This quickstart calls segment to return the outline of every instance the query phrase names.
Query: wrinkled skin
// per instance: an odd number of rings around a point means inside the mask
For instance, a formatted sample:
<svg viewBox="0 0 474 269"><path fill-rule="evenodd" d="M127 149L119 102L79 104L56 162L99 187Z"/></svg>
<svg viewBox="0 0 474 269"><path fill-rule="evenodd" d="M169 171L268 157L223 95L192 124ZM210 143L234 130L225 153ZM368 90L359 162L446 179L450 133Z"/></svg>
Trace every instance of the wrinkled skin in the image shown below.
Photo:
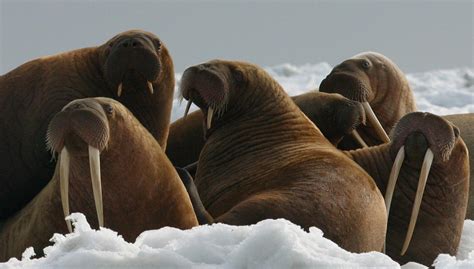
<svg viewBox="0 0 474 269"><path fill-rule="evenodd" d="M410 112L416 111L416 105L412 91L404 74L393 61L381 54L373 52L364 52L344 61L335 67L320 84L319 89L321 92L338 93L352 100L360 102L368 102L381 124L386 133L389 134L392 129L401 117ZM383 142L376 133L373 125L369 124L359 126L357 130L361 136L369 146L377 145ZM360 148L360 144L355 141L352 137L346 137L338 146L343 149L353 149Z"/></svg>
<svg viewBox="0 0 474 269"><path fill-rule="evenodd" d="M115 230L128 241L133 241L143 231L168 226L186 229L197 225L197 220L189 197L179 177L161 147L154 138L125 107L116 101L106 98L87 98L73 101L53 118L48 130L48 142L52 151L59 153L65 146L70 154L69 200L71 212L81 212L86 216L91 226L97 227L97 218L91 186L91 180L87 147L91 146L100 149L103 202L105 227ZM49 240L54 233L67 233L67 228L62 209L60 193L60 165L65 155L60 155L57 167L51 180L31 202L12 217L8 219L0 230L0 261L5 261L11 257L19 257L27 247L33 246L37 254L42 254L42 249L50 244Z"/></svg>
<svg viewBox="0 0 474 269"><path fill-rule="evenodd" d="M204 115L204 126L211 126L206 132L207 140L200 156L195 183L203 204L215 221L236 225L249 225L265 219L285 218L306 229L312 226L320 227L326 236L348 250L357 252L381 250L385 236L386 213L381 194L370 177L364 171L330 143L310 120L301 112L276 81L260 68L247 63L215 60L207 63L191 67L184 72L181 84L181 91L184 98L197 104Z"/></svg>
<svg viewBox="0 0 474 269"><path fill-rule="evenodd" d="M336 146L344 136L348 135L363 122L365 122L364 111L362 107L358 102L350 100L338 94L331 94L313 91L296 96L291 97L295 103L302 111L319 129L328 140ZM189 114L186 118L181 118L171 124L166 151L167 155L175 166L184 167L197 161L200 153L205 143L205 126L203 126L203 113L199 110Z"/></svg>
<svg viewBox="0 0 474 269"><path fill-rule="evenodd" d="M414 261L429 266L439 254L444 253L455 255L457 251L466 213L469 184L469 162L467 149L457 127L440 117L428 113L414 112L403 117L392 133L392 142L383 145L352 151L346 153L371 175L384 195L387 188L387 183L392 166L400 147L404 145L406 154L395 189L389 216L386 244L386 253L393 259L402 264L410 261ZM429 147L434 154L434 160L429 174L412 240L405 255L400 254L407 230L419 179L420 169L425 153Z"/></svg>
<svg viewBox="0 0 474 269"><path fill-rule="evenodd" d="M101 46L79 49L30 61L5 74L0 77L0 161L0 222L13 214L28 203L50 180L54 172L55 162L45 145L47 127L52 117L71 101L80 98L101 96L113 98L124 104L151 133L164 149L167 140L174 86L174 72L171 58L166 48L156 36L147 32L135 30L118 34ZM150 93L148 81L152 84L155 93ZM122 82L122 90L119 97L118 87Z"/></svg>

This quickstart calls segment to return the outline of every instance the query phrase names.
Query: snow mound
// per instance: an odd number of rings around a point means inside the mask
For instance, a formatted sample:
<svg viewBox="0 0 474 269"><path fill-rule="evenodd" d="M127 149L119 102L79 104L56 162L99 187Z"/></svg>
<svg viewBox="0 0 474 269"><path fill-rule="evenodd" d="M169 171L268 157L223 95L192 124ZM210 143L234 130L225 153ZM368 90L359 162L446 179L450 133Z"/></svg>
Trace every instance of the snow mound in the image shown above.
<svg viewBox="0 0 474 269"><path fill-rule="evenodd" d="M92 230L83 215L79 213L73 213L70 218L74 223L75 228L73 233L65 235L55 234L52 240L55 245L45 248L45 258L32 259L33 250L28 249L22 260L12 259L6 264L0 265L0 268L64 268L68 267L85 268L237 268L372 268L399 268L398 264L382 253L375 252L356 254L345 251L329 240L323 237L322 231L314 227L308 232L286 220L264 220L255 225L238 227L222 224L200 226L186 231L168 227L143 232L133 244L125 242L121 236L109 229Z"/></svg>

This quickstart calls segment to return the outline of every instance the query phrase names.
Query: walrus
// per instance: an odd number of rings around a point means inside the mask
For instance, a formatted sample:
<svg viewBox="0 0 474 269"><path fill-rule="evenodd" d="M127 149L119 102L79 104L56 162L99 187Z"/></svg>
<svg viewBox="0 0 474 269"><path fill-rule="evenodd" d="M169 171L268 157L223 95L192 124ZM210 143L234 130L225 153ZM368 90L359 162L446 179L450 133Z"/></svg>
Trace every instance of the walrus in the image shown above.
<svg viewBox="0 0 474 269"><path fill-rule="evenodd" d="M195 181L202 203L216 221L234 225L250 225L267 218L285 218L306 229L312 226L318 226L327 237L349 251L362 252L382 249L386 226L386 212L382 196L370 176L328 141L311 121L303 114L275 80L261 68L249 63L233 61L215 60L188 68L183 74L180 89L182 96L196 104L205 116L203 120L207 130L207 140L200 154Z"/></svg>
<svg viewBox="0 0 474 269"><path fill-rule="evenodd" d="M362 103L367 114L367 120L369 124L359 126L357 132L367 145L371 146L389 142L388 134L401 117L410 112L416 111L416 106L413 94L405 75L395 63L380 53L372 52L365 52L356 55L334 67L328 76L320 82L319 88L320 92L338 93L348 98ZM355 149L360 147L359 143L347 136L340 144L340 148L345 149Z"/></svg>
<svg viewBox="0 0 474 269"><path fill-rule="evenodd" d="M40 255L44 247L50 244L49 240L54 233L66 233L72 227L64 221L63 213L67 216L70 211L83 213L93 227L104 226L115 230L128 241L133 241L142 231L168 226L184 229L190 228L197 225L197 220L190 200L185 188L171 163L158 143L154 138L131 113L128 109L118 102L108 98L87 98L73 101L66 106L52 119L47 132L49 148L60 156L52 179L30 203L6 221L0 232L0 261L4 261L11 257L20 257L25 248L33 246Z"/></svg>
<svg viewBox="0 0 474 269"><path fill-rule="evenodd" d="M451 123L440 117L429 113L413 112L403 117L391 133L392 142L377 146L350 151L345 153L350 157L370 174L384 195L389 216L387 234L386 253L393 259L401 263L412 261L430 266L438 255L442 253L456 255L466 213L469 185L469 160L467 147L459 134L459 129Z"/></svg>
<svg viewBox="0 0 474 269"><path fill-rule="evenodd" d="M44 187L53 175L55 164L45 146L45 138L47 126L54 114L60 111L66 104L75 99L100 96L113 98L124 104L151 133L165 150L167 140L174 87L174 73L172 60L166 47L158 37L151 33L138 30L132 30L117 35L100 46L75 50L30 61L5 74L0 77L0 164L0 220L4 219L20 209Z"/></svg>
<svg viewBox="0 0 474 269"><path fill-rule="evenodd" d="M441 116L446 120L450 121L452 123L458 128L460 133L460 137L464 140L467 146L469 154L470 179L468 204L467 208L466 219L474 220L474 113L468 113L464 114L456 114Z"/></svg>
<svg viewBox="0 0 474 269"><path fill-rule="evenodd" d="M300 95L290 97L300 109L319 129L328 140L335 145L339 144L343 137L349 135L361 124L365 124L365 113L363 107L359 102L350 100L338 94L331 94L315 91L311 91ZM201 111L197 110L177 120L171 124L167 144L166 153L174 165L180 167L185 167L196 162L205 143L205 126L203 126L203 115Z"/></svg>

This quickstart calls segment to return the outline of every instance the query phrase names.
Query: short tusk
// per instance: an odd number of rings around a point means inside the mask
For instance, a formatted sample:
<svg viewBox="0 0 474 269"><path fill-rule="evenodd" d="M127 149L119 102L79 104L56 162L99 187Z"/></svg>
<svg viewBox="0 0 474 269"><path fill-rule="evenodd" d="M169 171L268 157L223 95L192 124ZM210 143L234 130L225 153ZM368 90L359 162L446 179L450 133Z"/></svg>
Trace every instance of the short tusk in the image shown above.
<svg viewBox="0 0 474 269"><path fill-rule="evenodd" d="M430 170L434 156L433 152L428 148L426 152L420 174L417 190L413 207L409 225L407 233L403 247L400 255L404 255L406 252L410 243L416 223L420 208L423 195L427 180Z"/></svg>
<svg viewBox="0 0 474 269"><path fill-rule="evenodd" d="M152 83L149 81L147 81L148 91L149 89L150 94L153 94L154 93L154 89Z"/></svg>
<svg viewBox="0 0 474 269"><path fill-rule="evenodd" d="M184 118L185 120L189 112L190 106L191 108L192 103L191 99L189 99L187 104L186 107L184 115L183 119Z"/></svg>
<svg viewBox="0 0 474 269"><path fill-rule="evenodd" d="M214 112L212 107L210 107L208 108L207 119L207 129L210 129L211 127L211 123L213 115Z"/></svg>
<svg viewBox="0 0 474 269"><path fill-rule="evenodd" d="M357 141L361 146L365 148L368 147L368 146L357 131L358 130L353 130L352 134Z"/></svg>
<svg viewBox="0 0 474 269"><path fill-rule="evenodd" d="M118 86L117 92L117 96L120 97L122 93L122 89L123 85L121 82Z"/></svg>
<svg viewBox="0 0 474 269"><path fill-rule="evenodd" d="M89 161L90 167L91 177L93 192L94 199L97 213L99 225L100 227L104 227L103 207L102 192L101 182L100 159L100 153L98 149L89 145L88 150L89 148Z"/></svg>
<svg viewBox="0 0 474 269"><path fill-rule="evenodd" d="M389 215L390 209L394 191L400 170L403 163L405 157L405 153L404 146L402 146L399 150L396 157L391 170L386 190L385 195L385 202L387 214L387 218Z"/></svg>
<svg viewBox="0 0 474 269"><path fill-rule="evenodd" d="M66 148L67 147L63 147L60 154L60 165L59 169L60 177L60 193L61 199L64 215L66 217L70 214L69 203L68 188L69 190L69 171L70 159L69 154ZM70 233L72 233L72 229L70 220L66 220L67 227Z"/></svg>
<svg viewBox="0 0 474 269"><path fill-rule="evenodd" d="M366 115L370 123L371 123L380 139L385 143L391 142L387 134L380 123L368 102L362 102Z"/></svg>

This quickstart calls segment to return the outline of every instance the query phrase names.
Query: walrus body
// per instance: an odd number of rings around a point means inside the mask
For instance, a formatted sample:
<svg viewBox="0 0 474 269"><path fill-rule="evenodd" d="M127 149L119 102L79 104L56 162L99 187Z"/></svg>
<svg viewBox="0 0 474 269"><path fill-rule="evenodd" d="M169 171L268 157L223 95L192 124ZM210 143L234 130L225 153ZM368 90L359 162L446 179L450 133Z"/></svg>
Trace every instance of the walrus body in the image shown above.
<svg viewBox="0 0 474 269"><path fill-rule="evenodd" d="M165 150L168 133L174 85L174 72L171 58L166 48L156 36L150 33L139 31L127 31L116 36L101 46L81 49L38 59L28 62L0 77L0 161L0 220L7 218L24 206L46 185L53 175L55 164L45 144L47 126L52 117L71 101L80 98L102 96L117 99L125 105L151 133Z"/></svg>
<svg viewBox="0 0 474 269"><path fill-rule="evenodd" d="M358 102L350 100L338 94L331 94L314 91L296 96L291 97L294 102L302 111L318 128L329 141L335 145L339 143L344 136L349 134L360 124L365 122L365 116L363 108ZM205 126L203 126L203 113L199 110L177 120L171 124L167 145L166 153L174 165L180 167L184 167L197 161L200 153L205 143Z"/></svg>
<svg viewBox="0 0 474 269"><path fill-rule="evenodd" d="M466 218L469 219L474 220L474 157L474 113L468 113L466 114L456 114L443 116L443 118L453 123L460 131L460 136L465 142L468 149L469 156L470 176L469 195L469 199L467 209Z"/></svg>
<svg viewBox="0 0 474 269"><path fill-rule="evenodd" d="M446 120L432 114L416 112L407 115L400 120L392 134L392 143L347 152L355 161L371 175L387 199L387 187L393 164L400 154L403 145L405 158L401 160L401 167L391 203L392 207L389 211L386 245L386 253L393 259L403 264L410 261L421 263L430 266L439 254L446 253L454 256L457 252L466 212L469 187L469 160L466 145L459 135L459 130ZM434 157L422 198L419 212L411 243L405 248L404 241L406 237L416 193L419 185L420 168L425 161L428 149L433 153ZM407 252L402 256L403 249Z"/></svg>
<svg viewBox="0 0 474 269"><path fill-rule="evenodd" d="M113 229L129 241L133 240L143 231L168 226L184 229L198 225L189 197L174 168L155 139L122 104L107 98L90 98L73 101L52 119L48 132L48 141L52 151L60 153L58 164L51 180L31 202L7 221L0 230L0 261L4 261L11 257L19 257L26 247L33 246L37 253L42 253L42 249L49 244L49 240L54 233L67 233L67 226L64 220L63 210L64 202L69 201L71 211L84 213L90 224L97 227L97 221L102 217L96 216L97 198L91 186L91 177L94 185L94 179L90 171L94 169L91 160L91 148L97 148L100 153L101 162L99 170L102 184L103 210L103 217L106 227ZM64 180L67 175L70 179L68 191L69 197L63 197ZM69 173L61 174L64 166L69 166Z"/></svg>
<svg viewBox="0 0 474 269"><path fill-rule="evenodd" d="M320 92L338 93L352 100L367 104L365 107L367 114L367 119L370 124L360 126L357 130L365 142L370 146L388 142L388 138L386 134L390 132L401 117L410 112L416 111L416 106L414 97L407 80L404 74L393 61L381 54L373 52L366 52L354 56L334 67L330 73L320 84L319 88ZM355 149L360 147L359 143L347 136L340 144L340 148L345 149ZM372 109L380 123L375 122L375 118L369 117L370 113ZM380 124L383 129L376 128Z"/></svg>
<svg viewBox="0 0 474 269"><path fill-rule="evenodd" d="M336 149L304 115L274 80L262 69L247 63L215 60L201 65L188 68L183 75L181 86L183 97L197 104L205 114L204 123L208 128L206 143L200 155L195 182L204 205L216 221L236 225L246 225L270 218L285 218L307 229L312 226L320 227L326 236L348 250L359 252L382 249L385 233L386 213L380 193L373 181L362 169Z"/></svg>

